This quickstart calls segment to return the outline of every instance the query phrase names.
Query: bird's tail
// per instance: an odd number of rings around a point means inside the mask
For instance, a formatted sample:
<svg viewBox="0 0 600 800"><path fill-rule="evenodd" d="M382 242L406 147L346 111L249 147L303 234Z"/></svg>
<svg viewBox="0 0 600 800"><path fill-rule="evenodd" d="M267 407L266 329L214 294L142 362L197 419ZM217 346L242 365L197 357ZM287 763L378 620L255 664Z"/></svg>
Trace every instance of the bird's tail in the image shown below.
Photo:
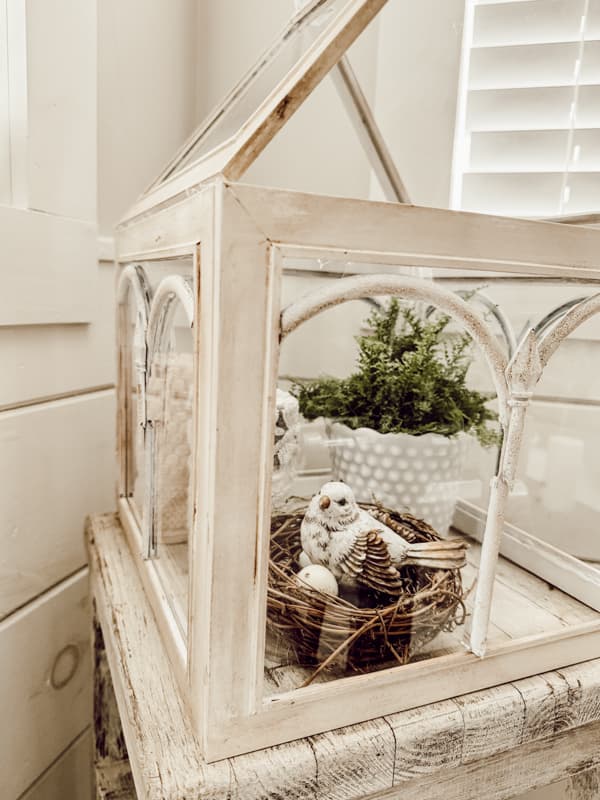
<svg viewBox="0 0 600 800"><path fill-rule="evenodd" d="M425 567L453 570L463 567L466 563L466 545L463 540L455 538L451 539L414 543L410 543L406 553L406 559L403 564L412 564Z"/></svg>

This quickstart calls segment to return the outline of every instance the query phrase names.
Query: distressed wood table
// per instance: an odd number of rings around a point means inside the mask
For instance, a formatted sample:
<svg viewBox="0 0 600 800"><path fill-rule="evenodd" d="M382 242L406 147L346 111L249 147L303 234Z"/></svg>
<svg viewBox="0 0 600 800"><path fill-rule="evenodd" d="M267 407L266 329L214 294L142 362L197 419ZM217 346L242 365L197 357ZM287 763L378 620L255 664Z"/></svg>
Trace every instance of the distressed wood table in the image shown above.
<svg viewBox="0 0 600 800"><path fill-rule="evenodd" d="M358 798L401 798L405 800L500 800L514 797L529 789L567 779L568 800L600 799L600 659L441 702L211 764L203 761L129 549L116 514L96 516L88 522L87 536L95 614L95 730L97 797L106 800L142 799L155 800L246 800L273 799L354 800Z"/></svg>

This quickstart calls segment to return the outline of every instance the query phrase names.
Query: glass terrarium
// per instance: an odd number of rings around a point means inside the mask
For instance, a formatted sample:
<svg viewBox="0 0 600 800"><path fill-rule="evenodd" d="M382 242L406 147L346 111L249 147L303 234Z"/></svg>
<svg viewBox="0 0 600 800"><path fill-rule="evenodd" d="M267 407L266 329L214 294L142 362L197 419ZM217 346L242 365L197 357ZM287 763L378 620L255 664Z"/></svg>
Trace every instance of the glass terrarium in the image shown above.
<svg viewBox="0 0 600 800"><path fill-rule="evenodd" d="M318 0L302 9L273 47L177 156L118 229L120 514L173 667L208 761L216 760L600 656L600 571L579 559L582 528L593 538L599 515L594 489L600 469L597 421L547 400L568 396L582 376L570 374L569 352L585 358L578 332L596 327L600 300L600 230L577 226L276 190L235 182L381 7L382 0ZM398 197L402 190L384 157L378 165ZM587 382L584 392L597 399L598 387Z"/></svg>

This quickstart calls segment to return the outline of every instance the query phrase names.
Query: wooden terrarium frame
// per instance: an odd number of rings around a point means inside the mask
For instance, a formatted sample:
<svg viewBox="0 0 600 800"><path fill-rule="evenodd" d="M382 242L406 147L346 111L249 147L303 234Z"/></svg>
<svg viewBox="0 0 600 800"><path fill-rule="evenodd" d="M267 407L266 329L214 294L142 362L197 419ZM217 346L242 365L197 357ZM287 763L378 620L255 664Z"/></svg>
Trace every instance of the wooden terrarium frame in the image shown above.
<svg viewBox="0 0 600 800"><path fill-rule="evenodd" d="M600 230L387 203L317 196L233 183L356 36L382 5L382 0L337 1L333 20L232 139L180 171L177 158L118 228L120 515L185 702L189 709L206 759L213 761L600 656L600 618L560 630L486 646L496 567L500 552L588 606L600 612L600 572L526 534L504 534L503 512L515 472L527 406L541 372L561 340L600 308L600 294L573 306L543 339L531 331L510 362L486 319L454 293L428 280L408 276L407 266L600 281ZM275 393L281 341L302 323L326 309L349 300L385 295L429 302L455 318L481 348L493 379L504 434L497 474L493 481L466 649L428 660L264 697L264 676ZM154 353L176 305L194 334L193 360L191 498L193 516L188 546L187 636L177 622L157 570L160 548L152 529L154 424L149 408L148 381ZM343 278L281 310L281 285L287 259L325 259L332 264L352 262L354 275ZM145 510L141 518L132 507L130 477L131 419L135 415L143 431L146 461ZM188 277L167 274L152 292L144 270L184 258L191 264ZM128 340L128 308L136 314L134 340ZM372 264L382 265L382 274L373 274Z"/></svg>

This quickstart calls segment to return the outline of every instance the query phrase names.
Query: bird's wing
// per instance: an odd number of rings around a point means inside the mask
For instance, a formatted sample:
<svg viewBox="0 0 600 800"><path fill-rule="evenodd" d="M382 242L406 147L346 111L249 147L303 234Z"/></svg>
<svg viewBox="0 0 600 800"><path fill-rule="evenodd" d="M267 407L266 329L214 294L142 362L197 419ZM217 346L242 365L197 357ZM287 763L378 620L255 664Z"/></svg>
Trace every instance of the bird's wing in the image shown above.
<svg viewBox="0 0 600 800"><path fill-rule="evenodd" d="M466 563L466 552L467 546L464 540L459 538L442 539L436 531L424 521L406 513L402 515L402 523L383 510L373 512L377 515L370 518L376 520L382 527L382 537L389 547L393 564L409 564L431 568L452 570L464 567ZM415 542L410 538L416 532L426 533L434 536L434 540L419 541Z"/></svg>
<svg viewBox="0 0 600 800"><path fill-rule="evenodd" d="M390 594L397 594L402 590L403 586L399 571L393 566L388 547L380 535L380 530L360 530L353 539L352 544L339 554L337 566L344 576L355 582L366 586L372 589Z"/></svg>
<svg viewBox="0 0 600 800"><path fill-rule="evenodd" d="M409 543L399 532L392 529L381 520L374 517L364 509L362 509L359 520L359 526L361 530L376 530L388 548L392 563L398 565L405 561L409 547Z"/></svg>

